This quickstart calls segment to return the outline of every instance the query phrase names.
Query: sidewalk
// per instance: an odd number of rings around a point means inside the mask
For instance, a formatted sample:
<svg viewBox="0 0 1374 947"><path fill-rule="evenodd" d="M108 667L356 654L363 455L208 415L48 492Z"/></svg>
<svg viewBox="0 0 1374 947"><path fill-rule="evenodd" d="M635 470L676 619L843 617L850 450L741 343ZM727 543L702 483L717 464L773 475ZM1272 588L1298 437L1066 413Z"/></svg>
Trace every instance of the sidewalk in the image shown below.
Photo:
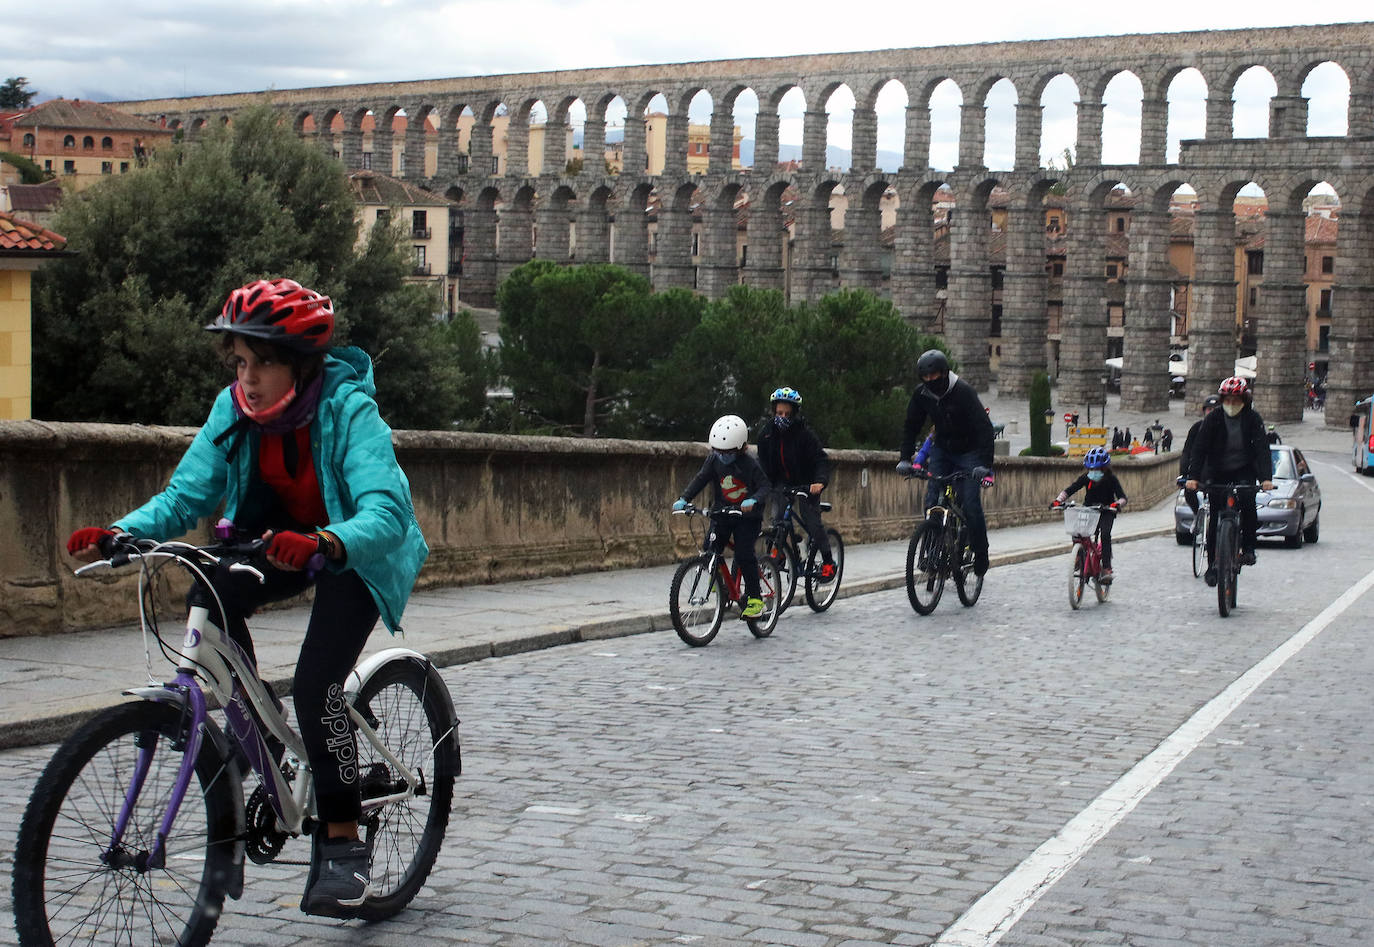
<svg viewBox="0 0 1374 947"><path fill-rule="evenodd" d="M668 631L663 647L681 647L671 630L666 596L675 565L422 591L413 595L405 613L405 635L393 637L378 626L364 653L401 645L426 654L441 667L576 642L651 632ZM148 676L142 635L135 626L54 636L0 639L0 749L59 740L94 711L122 701L121 690L145 683ZM280 693L287 691L308 614L307 605L263 612L251 622L263 677ZM840 598L903 586L907 540L847 546ZM991 535L991 583L999 566L1066 553L1069 544L1059 519L1050 522L996 530ZM1172 497L1152 509L1121 514L1114 531L1115 542L1173 533ZM152 643L154 676L170 678L173 671ZM169 616L163 627L164 636L180 641L180 625ZM799 590L796 608L807 609Z"/></svg>

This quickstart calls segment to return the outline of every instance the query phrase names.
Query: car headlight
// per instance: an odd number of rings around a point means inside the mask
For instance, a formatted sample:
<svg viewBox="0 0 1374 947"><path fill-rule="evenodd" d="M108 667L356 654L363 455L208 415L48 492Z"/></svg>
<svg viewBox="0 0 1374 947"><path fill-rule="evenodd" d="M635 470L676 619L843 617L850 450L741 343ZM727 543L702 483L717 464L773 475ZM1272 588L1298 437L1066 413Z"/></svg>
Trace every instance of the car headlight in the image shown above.
<svg viewBox="0 0 1374 947"><path fill-rule="evenodd" d="M1295 509L1297 506L1297 501L1294 499L1275 498L1268 501L1267 506L1273 509Z"/></svg>

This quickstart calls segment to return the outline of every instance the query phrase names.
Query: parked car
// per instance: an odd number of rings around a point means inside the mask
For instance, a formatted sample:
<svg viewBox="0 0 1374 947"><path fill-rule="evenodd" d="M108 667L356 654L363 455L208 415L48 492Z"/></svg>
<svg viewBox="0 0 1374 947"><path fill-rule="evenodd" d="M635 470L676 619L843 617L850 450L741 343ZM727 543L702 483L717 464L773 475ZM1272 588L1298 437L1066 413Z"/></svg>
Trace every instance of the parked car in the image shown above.
<svg viewBox="0 0 1374 947"><path fill-rule="evenodd" d="M1305 542L1318 542L1321 494L1315 477L1301 451L1294 446L1278 444L1270 447L1274 470L1273 481L1276 488L1271 492L1260 491L1256 495L1258 521L1257 538L1282 538L1289 547L1299 547ZM1181 545L1190 545L1192 541L1193 512L1184 500L1184 493L1180 489L1176 502L1175 514L1176 540Z"/></svg>

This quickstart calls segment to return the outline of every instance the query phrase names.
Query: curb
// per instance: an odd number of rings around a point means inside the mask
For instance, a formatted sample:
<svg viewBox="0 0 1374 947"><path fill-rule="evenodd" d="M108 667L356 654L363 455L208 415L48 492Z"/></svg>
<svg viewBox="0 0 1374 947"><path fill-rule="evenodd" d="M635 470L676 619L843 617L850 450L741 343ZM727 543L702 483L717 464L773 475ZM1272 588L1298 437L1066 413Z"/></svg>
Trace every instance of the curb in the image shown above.
<svg viewBox="0 0 1374 947"><path fill-rule="evenodd" d="M567 644L611 639L672 629L670 616L666 610L639 613L555 630L543 629L508 639L437 649L427 655L437 668L452 667L484 660L543 650ZM62 713L15 721L0 729L0 751L61 741L96 714L126 701L119 699L111 700ZM843 585L836 598L842 599L905 587L905 572L900 571ZM1068 552L1068 542L1045 545L990 556L990 569L1059 555ZM1171 526L1151 528L1114 536L1114 544L1174 534ZM268 678L265 682L278 696L290 694L291 678Z"/></svg>

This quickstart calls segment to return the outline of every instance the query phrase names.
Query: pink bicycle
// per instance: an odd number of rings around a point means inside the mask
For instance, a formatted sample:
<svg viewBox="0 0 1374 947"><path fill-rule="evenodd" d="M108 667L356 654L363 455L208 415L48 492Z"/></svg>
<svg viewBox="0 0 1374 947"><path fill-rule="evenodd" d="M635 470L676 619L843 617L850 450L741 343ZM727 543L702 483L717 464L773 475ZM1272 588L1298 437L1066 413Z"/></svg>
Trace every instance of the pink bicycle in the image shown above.
<svg viewBox="0 0 1374 947"><path fill-rule="evenodd" d="M1115 512L1117 508L1114 504L1091 505L1080 505L1070 502L1066 504L1051 504L1051 509L1063 509L1065 514L1065 527L1072 539L1071 570L1069 580L1069 602L1074 611L1080 608L1085 588L1090 582L1099 603L1107 601L1112 579L1103 580L1101 576L1103 569L1100 536L1100 518L1103 511Z"/></svg>

